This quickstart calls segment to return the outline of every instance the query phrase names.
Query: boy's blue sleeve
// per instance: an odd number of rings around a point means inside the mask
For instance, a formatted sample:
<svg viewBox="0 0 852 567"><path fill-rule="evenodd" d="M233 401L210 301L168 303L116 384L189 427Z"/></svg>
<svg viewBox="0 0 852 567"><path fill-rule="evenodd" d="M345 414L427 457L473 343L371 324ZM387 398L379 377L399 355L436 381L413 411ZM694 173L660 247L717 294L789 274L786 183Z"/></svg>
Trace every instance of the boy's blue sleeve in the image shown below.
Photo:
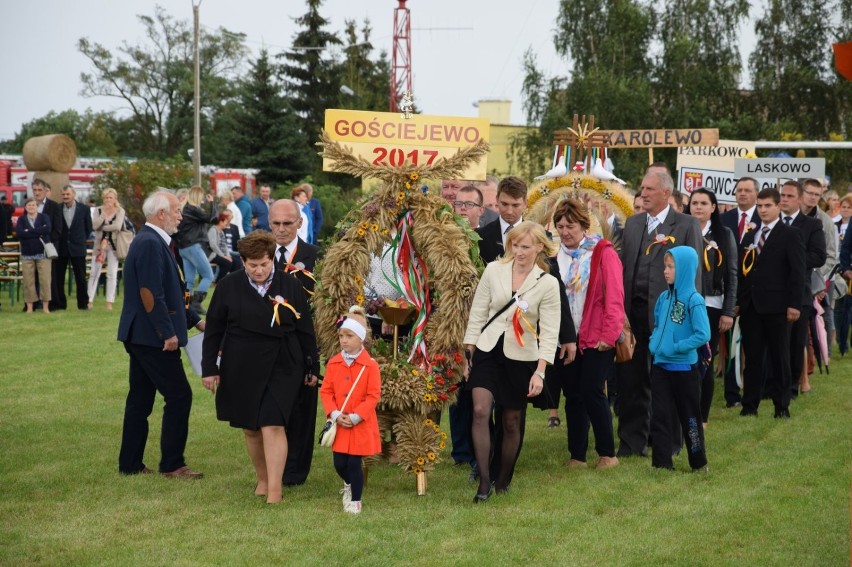
<svg viewBox="0 0 852 567"><path fill-rule="evenodd" d="M677 341L674 346L676 352L683 353L697 349L705 344L710 338L710 326L706 308L703 299L700 295L694 294L689 303L689 312L688 316L691 324L692 334L688 338Z"/></svg>

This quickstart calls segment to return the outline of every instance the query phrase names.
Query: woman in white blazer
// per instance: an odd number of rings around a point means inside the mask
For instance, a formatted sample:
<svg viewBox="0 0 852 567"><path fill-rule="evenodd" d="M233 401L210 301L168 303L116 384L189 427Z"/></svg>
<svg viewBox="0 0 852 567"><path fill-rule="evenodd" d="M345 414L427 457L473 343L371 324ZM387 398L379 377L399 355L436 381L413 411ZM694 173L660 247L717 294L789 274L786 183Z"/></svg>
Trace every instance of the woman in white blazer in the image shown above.
<svg viewBox="0 0 852 567"><path fill-rule="evenodd" d="M464 340L469 363L466 372L473 399L473 415L472 436L475 455L479 466L481 480L473 503L483 502L490 497L492 490L488 463L491 450L489 419L494 401L503 408L502 423L504 433L501 460L494 488L499 493L505 492L519 451L520 439L520 416L529 398L542 392L546 365L554 359L558 343L561 310L559 281L548 273L547 258L555 254L556 248L540 225L526 221L516 226L507 235L505 257L487 266L477 287Z"/></svg>

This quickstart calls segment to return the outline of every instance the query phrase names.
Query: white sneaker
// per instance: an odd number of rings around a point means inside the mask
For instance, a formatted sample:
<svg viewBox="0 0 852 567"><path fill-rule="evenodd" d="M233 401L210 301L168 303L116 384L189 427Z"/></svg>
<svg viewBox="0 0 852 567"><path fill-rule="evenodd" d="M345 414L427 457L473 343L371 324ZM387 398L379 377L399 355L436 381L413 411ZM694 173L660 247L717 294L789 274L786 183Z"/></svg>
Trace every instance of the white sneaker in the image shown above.
<svg viewBox="0 0 852 567"><path fill-rule="evenodd" d="M344 509L352 501L351 496L351 485L345 483L343 487L339 492L342 496L342 502Z"/></svg>
<svg viewBox="0 0 852 567"><path fill-rule="evenodd" d="M362 508L361 501L351 501L344 505L344 511L351 514L360 514Z"/></svg>

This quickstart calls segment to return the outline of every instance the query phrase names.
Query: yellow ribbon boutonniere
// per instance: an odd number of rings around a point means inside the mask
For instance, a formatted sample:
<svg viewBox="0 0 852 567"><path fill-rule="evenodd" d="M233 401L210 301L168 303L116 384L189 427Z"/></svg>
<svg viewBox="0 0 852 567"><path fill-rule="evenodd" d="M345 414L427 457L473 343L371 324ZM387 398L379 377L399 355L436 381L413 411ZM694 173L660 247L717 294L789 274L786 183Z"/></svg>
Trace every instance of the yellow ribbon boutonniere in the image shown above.
<svg viewBox="0 0 852 567"><path fill-rule="evenodd" d="M649 255L651 248L655 245L663 245L667 242L675 243L676 241L675 237L670 235L669 236L665 236L661 234L657 234L654 241L648 246L646 250L645 255Z"/></svg>
<svg viewBox="0 0 852 567"><path fill-rule="evenodd" d="M273 303L273 316L270 327L277 323L280 327L280 322L279 307L283 306L291 311L298 320L302 317L295 309L295 308L279 295L274 297L268 297Z"/></svg>
<svg viewBox="0 0 852 567"><path fill-rule="evenodd" d="M749 272L753 269L756 259L757 252L755 246L751 245L744 254L742 262L742 271L744 276L748 276Z"/></svg>
<svg viewBox="0 0 852 567"><path fill-rule="evenodd" d="M711 271L711 266L709 260L708 252L712 249L716 250L718 256L716 266L721 268L723 260L722 254L720 249L715 241L709 241L706 246L704 252L704 263L706 271L709 272Z"/></svg>

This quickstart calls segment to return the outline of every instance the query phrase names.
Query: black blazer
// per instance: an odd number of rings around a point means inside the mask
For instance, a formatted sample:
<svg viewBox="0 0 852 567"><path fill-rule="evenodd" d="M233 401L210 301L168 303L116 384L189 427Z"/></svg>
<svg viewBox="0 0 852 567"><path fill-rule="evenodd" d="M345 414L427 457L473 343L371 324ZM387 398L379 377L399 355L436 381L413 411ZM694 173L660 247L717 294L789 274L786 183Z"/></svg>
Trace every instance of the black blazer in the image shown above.
<svg viewBox="0 0 852 567"><path fill-rule="evenodd" d="M560 322L559 336L558 340L560 345L577 342L577 337L575 327L571 313L570 306L565 290L565 286L562 281L556 257L548 258L549 273L554 276L559 283L560 295L560 309L561 313ZM559 360L554 360L555 365Z"/></svg>
<svg viewBox="0 0 852 567"><path fill-rule="evenodd" d="M748 222L756 226L751 230L745 229L742 241L737 241L739 220L741 213L737 207L720 215L721 219L723 225L730 229L733 234L734 239L737 244L738 252L741 254L744 248L752 242L754 231L760 228L762 224L756 209L751 218ZM746 236L750 232L752 236Z"/></svg>
<svg viewBox="0 0 852 567"><path fill-rule="evenodd" d="M733 318L737 297L738 273L738 254L735 234L725 226L720 226L710 230L704 238L705 242L705 252L699 255L699 270L702 275L702 289L705 296L723 295L722 314ZM708 241L715 241L719 250L706 248ZM722 254L722 263L720 267L718 254L720 250ZM705 254L710 268L709 272L705 263Z"/></svg>
<svg viewBox="0 0 852 567"><path fill-rule="evenodd" d="M766 315L786 313L787 308L801 309L804 290L805 260L805 249L801 232L787 226L780 219L770 233L761 253L756 256L753 267L746 276L742 268L743 258L740 259L740 270L738 292L738 304L741 310L752 306L758 314Z"/></svg>
<svg viewBox="0 0 852 567"><path fill-rule="evenodd" d="M64 220L61 209L62 205L46 197L43 208L42 213L50 219L51 224L50 241L56 244L59 242L62 231Z"/></svg>
<svg viewBox="0 0 852 567"><path fill-rule="evenodd" d="M799 213L790 225L800 231L805 248L805 260L804 283L802 306L811 306L813 299L810 287L810 276L814 270L823 266L827 258L826 239L822 224L818 219ZM784 215L782 211L782 224Z"/></svg>
<svg viewBox="0 0 852 567"><path fill-rule="evenodd" d="M477 234L480 236L479 247L480 256L485 265L504 255L505 251L504 249L501 228L501 224L498 219L476 229Z"/></svg>
<svg viewBox="0 0 852 567"><path fill-rule="evenodd" d="M74 215L70 227L65 223L63 205L60 206L59 219L61 230L60 236L57 247L59 256L64 257L85 257L87 249L86 244L89 236L92 232L92 221L90 209L82 203L77 202L75 208Z"/></svg>

